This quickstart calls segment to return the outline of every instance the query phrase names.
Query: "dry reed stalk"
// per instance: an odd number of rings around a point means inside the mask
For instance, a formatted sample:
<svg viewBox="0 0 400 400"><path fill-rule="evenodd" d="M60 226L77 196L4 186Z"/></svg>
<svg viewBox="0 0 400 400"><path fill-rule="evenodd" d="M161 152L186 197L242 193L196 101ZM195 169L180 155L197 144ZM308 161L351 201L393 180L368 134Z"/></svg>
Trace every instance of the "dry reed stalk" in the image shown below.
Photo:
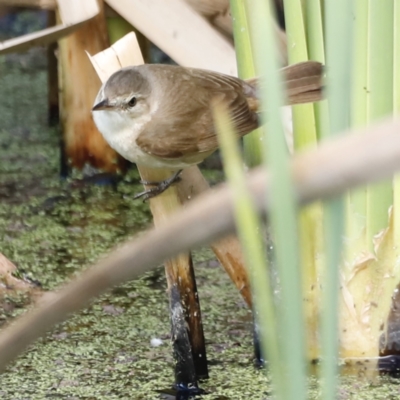
<svg viewBox="0 0 400 400"><path fill-rule="evenodd" d="M83 2L80 0L57 0L58 9L61 19L61 24L54 27L47 28L40 31L31 33L15 38L10 39L0 43L0 54L2 54L19 51L24 51L32 47L39 45L45 45L54 42L76 30L78 28L97 16L100 12L97 0L86 0Z"/></svg>
<svg viewBox="0 0 400 400"><path fill-rule="evenodd" d="M104 171L113 172L124 169L127 164L106 142L95 126L91 114L94 99L99 89L101 84L97 76L93 72L91 64L84 52L98 53L108 47L108 36L102 1L99 0L101 12L93 19L70 35L59 42L59 65L61 117L62 122L65 157L72 166L82 168L85 164L89 164Z"/></svg>
<svg viewBox="0 0 400 400"><path fill-rule="evenodd" d="M232 75L237 75L235 52L231 43L194 10L183 0L137 0L133 1L127 0L107 0L108 4L118 13L180 65L214 70L220 72Z"/></svg>
<svg viewBox="0 0 400 400"><path fill-rule="evenodd" d="M55 10L57 7L57 0L0 0L0 6L24 7L33 8L38 8L42 9Z"/></svg>
<svg viewBox="0 0 400 400"><path fill-rule="evenodd" d="M208 378L208 369L200 306L191 255L190 253L182 253L164 263L170 300L170 311L172 330L172 340L176 362L175 367L175 373L176 383L186 386L197 385L197 378ZM143 64L144 60L135 34L131 33L122 38L106 51L90 58L103 83L115 71L125 66ZM150 199L150 207L156 227L168 221L175 212L179 210L181 206L178 196L177 188L172 186L164 192L157 196ZM159 182L170 177L173 172L161 169L153 169L137 165L143 181L152 182Z"/></svg>

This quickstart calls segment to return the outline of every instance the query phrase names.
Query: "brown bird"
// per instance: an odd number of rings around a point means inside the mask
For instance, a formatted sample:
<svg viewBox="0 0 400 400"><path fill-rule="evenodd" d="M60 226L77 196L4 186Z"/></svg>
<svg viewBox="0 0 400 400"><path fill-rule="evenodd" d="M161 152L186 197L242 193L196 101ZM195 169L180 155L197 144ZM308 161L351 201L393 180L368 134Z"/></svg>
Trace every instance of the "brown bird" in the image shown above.
<svg viewBox="0 0 400 400"><path fill-rule="evenodd" d="M202 161L219 147L213 121L212 100L225 102L230 112L231 118L238 134L242 137L259 126L259 104L257 90L257 79L245 81L238 78L211 71L167 65L146 64L138 66L123 68L112 75L102 86L96 98L93 109L93 118L99 130L111 147L124 157L132 162L149 167L179 170ZM289 105L321 100L323 67L319 62L308 61L286 67L282 71L286 87L286 100Z"/></svg>

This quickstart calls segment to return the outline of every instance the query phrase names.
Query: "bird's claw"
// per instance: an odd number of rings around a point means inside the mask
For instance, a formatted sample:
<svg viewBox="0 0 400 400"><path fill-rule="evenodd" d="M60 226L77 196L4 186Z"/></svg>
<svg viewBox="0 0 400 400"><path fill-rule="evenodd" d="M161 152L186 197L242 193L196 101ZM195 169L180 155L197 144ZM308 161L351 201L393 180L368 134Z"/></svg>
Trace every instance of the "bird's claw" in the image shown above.
<svg viewBox="0 0 400 400"><path fill-rule="evenodd" d="M180 175L183 170L179 170L169 178L160 182L152 182L143 180L139 181L144 185L149 186L155 186L145 190L141 192L134 196L134 199L139 199L139 198L143 199L143 202L158 195L162 193L169 188L172 184L181 181Z"/></svg>

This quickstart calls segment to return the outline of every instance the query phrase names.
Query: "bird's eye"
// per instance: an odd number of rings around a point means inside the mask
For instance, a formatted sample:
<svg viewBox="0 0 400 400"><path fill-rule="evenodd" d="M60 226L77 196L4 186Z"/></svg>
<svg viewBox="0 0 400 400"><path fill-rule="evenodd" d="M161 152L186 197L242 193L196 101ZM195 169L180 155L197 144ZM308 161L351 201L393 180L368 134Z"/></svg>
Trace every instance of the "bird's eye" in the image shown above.
<svg viewBox="0 0 400 400"><path fill-rule="evenodd" d="M135 96L133 97L129 100L128 105L130 107L134 107L136 105L137 101L136 97Z"/></svg>

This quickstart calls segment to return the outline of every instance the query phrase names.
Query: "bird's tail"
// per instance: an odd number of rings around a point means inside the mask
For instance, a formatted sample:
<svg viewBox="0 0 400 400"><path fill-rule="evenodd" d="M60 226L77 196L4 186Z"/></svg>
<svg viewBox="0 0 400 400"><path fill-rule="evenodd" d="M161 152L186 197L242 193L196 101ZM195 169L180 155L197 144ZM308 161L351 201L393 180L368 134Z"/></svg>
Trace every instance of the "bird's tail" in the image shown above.
<svg viewBox="0 0 400 400"><path fill-rule="evenodd" d="M321 63L314 61L306 61L285 67L281 71L284 77L286 88L286 104L290 105L304 103L315 102L323 99L323 75L324 71L323 66ZM245 81L255 89L258 85L258 79L256 78Z"/></svg>

